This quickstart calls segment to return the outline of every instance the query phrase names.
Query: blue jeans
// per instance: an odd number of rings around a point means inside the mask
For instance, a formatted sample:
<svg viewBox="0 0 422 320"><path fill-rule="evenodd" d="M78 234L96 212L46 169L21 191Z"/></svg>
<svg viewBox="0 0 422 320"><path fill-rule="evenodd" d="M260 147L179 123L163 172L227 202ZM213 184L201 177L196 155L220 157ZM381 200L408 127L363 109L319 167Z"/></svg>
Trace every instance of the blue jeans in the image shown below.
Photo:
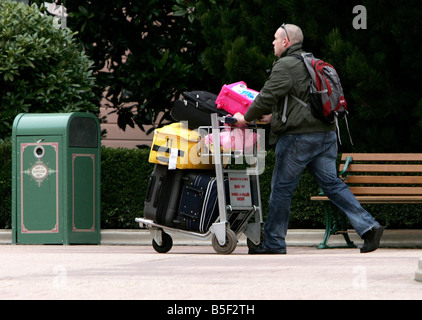
<svg viewBox="0 0 422 320"><path fill-rule="evenodd" d="M289 135L282 136L278 141L276 147L276 157L272 180L269 213L265 226L265 236L264 247L275 249L286 249L285 237L287 233L291 203L294 190L306 166L315 178L325 194L349 219L353 227L360 236L379 224L373 218L360 204L344 182L338 177L336 165L337 151L337 139L335 131L309 134Z"/></svg>

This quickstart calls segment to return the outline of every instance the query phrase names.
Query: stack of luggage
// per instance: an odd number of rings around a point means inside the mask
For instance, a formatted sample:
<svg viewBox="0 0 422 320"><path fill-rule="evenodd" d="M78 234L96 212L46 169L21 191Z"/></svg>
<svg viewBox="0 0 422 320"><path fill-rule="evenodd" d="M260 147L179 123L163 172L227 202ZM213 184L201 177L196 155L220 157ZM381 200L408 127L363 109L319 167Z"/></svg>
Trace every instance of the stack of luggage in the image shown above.
<svg viewBox="0 0 422 320"><path fill-rule="evenodd" d="M214 166L211 157L200 156L198 126L211 126L211 114L216 113L220 116L229 116L240 110L243 114L252 102L254 97L251 93L256 96L257 92L247 88L244 82L228 85L224 85L219 95L203 91L184 92L182 98L175 102L171 111L171 115L175 121L179 121L155 130L149 158L149 162L155 165L149 181L144 206L144 217L151 220L160 225L195 232L206 233L211 225L219 216L217 188ZM239 98L239 88L246 90L244 95Z"/></svg>

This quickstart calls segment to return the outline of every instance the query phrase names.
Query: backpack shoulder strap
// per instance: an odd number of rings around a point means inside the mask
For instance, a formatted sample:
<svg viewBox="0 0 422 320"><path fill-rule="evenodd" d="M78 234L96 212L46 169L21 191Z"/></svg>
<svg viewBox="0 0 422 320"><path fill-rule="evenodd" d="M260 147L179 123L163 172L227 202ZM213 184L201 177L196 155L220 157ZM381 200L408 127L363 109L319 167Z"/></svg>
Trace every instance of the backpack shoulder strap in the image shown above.
<svg viewBox="0 0 422 320"><path fill-rule="evenodd" d="M304 106L308 106L308 104L302 100L297 97L293 95L286 95L285 97L283 111L282 118L282 122L285 123L287 122L287 115L286 117L287 111L288 97L290 96L295 100Z"/></svg>
<svg viewBox="0 0 422 320"><path fill-rule="evenodd" d="M305 60L305 56L307 58L314 58L313 54L309 52L310 53L306 52L305 52L299 55L300 54L291 54L290 56L294 57L303 61Z"/></svg>
<svg viewBox="0 0 422 320"><path fill-rule="evenodd" d="M282 122L285 123L286 123L287 119L286 115L287 111L288 97L290 96L299 103L303 105L304 106L308 106L308 104L302 100L297 97L293 95L286 95L285 98L283 111L282 118ZM289 55L305 62L303 57L307 55L307 53L303 53L302 55L294 54Z"/></svg>
<svg viewBox="0 0 422 320"><path fill-rule="evenodd" d="M293 57L294 57L300 60L304 61L304 59L302 55L294 54L289 55Z"/></svg>
<svg viewBox="0 0 422 320"><path fill-rule="evenodd" d="M308 104L299 98L293 95L290 95L291 97L299 103L303 105L304 106L308 106Z"/></svg>

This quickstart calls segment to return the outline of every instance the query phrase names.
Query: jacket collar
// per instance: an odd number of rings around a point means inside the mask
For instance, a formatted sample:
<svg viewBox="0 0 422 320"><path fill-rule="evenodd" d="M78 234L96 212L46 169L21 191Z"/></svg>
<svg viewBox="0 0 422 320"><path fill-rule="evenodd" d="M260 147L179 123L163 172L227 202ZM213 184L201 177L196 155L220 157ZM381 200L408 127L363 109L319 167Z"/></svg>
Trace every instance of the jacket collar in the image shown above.
<svg viewBox="0 0 422 320"><path fill-rule="evenodd" d="M280 58L282 58L286 56L288 56L292 54L297 51L301 50L302 48L302 43L298 43L296 44L295 44L286 49L282 54Z"/></svg>

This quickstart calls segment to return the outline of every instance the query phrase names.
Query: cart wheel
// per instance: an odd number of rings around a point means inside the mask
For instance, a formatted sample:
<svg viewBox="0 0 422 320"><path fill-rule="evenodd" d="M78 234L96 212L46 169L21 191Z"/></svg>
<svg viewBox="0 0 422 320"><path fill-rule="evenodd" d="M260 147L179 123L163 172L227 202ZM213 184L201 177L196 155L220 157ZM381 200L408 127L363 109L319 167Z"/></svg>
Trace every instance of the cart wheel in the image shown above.
<svg viewBox="0 0 422 320"><path fill-rule="evenodd" d="M152 243L152 245L155 250L159 253L166 253L172 248L173 242L171 236L163 231L162 232L162 244L160 245L157 244L153 238Z"/></svg>
<svg viewBox="0 0 422 320"><path fill-rule="evenodd" d="M226 241L225 245L221 246L218 241L214 233L212 240L212 245L217 254L228 254L232 253L235 249L237 245L237 239L236 235L234 231L230 229L226 229Z"/></svg>
<svg viewBox="0 0 422 320"><path fill-rule="evenodd" d="M259 247L264 241L265 237L264 229L262 228L261 227L260 236L260 243L257 245L252 242L253 241L248 238L247 239L247 247L250 249L255 249Z"/></svg>

